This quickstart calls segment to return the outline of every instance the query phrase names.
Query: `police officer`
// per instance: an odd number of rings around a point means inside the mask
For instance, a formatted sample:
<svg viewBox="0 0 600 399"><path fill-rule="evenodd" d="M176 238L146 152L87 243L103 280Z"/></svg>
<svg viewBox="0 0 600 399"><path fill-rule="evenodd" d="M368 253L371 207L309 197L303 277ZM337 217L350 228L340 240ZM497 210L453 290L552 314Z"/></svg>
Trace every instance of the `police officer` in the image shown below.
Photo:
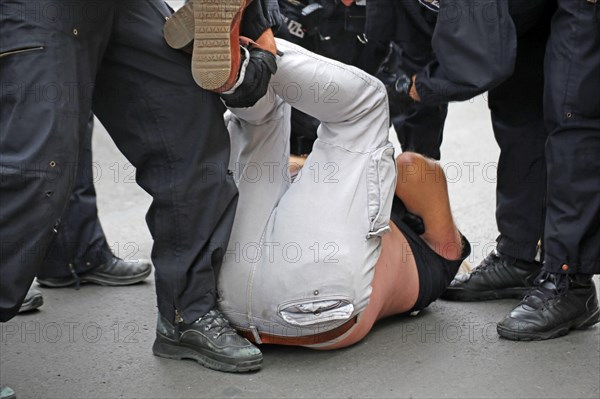
<svg viewBox="0 0 600 399"><path fill-rule="evenodd" d="M88 282L109 286L120 286L134 284L144 280L151 272L151 262L144 260L124 260L114 255L108 243L97 214L96 195L93 179L92 158L92 149L93 115L91 114L81 139L81 146L74 186L67 206L61 218L61 226L52 243L37 278L39 284L46 287L64 287Z"/></svg>
<svg viewBox="0 0 600 399"><path fill-rule="evenodd" d="M553 338L567 334L571 330L589 327L600 321L600 310L592 274L600 274L600 93L600 3L596 0L558 0L558 9L552 18L551 33L546 52L544 112L549 133L546 149L546 159L548 172L547 201L544 240L544 272L537 280L535 286L517 307L498 324L498 333L505 338L519 340L536 340Z"/></svg>
<svg viewBox="0 0 600 399"><path fill-rule="evenodd" d="M225 371L245 371L259 368L263 358L258 350L236 334L216 308L215 278L228 241L236 205L237 191L231 175L227 173L229 141L222 117L224 108L218 95L199 89L189 74L190 56L170 49L163 40L162 28L171 11L159 0L122 2L118 1L11 0L0 3L1 65L0 121L2 206L0 210L0 273L0 321L6 321L16 314L34 277L39 271L51 241L60 229L60 218L73 188L74 165L78 164L81 135L93 109L121 150L137 170L137 182L154 197L146 219L154 239L153 260L155 266L158 307L162 322L157 328L172 340L169 349L162 348L160 355L175 358L192 358L209 367ZM252 2L248 21L260 21L263 25L254 27L258 33L279 23L272 2ZM202 340L192 339L186 331L196 331L206 337ZM260 19L255 16L270 8Z"/></svg>
<svg viewBox="0 0 600 399"><path fill-rule="evenodd" d="M276 33L276 36L297 44L313 52L362 69L367 72L374 75L387 55L388 49L388 41L368 40L365 34L366 12L365 6L353 4L346 8L339 0L279 0L279 5L284 18L284 23ZM314 118L296 109L292 109L290 150L293 155L304 155L311 152L313 144L317 137L316 131L320 122ZM330 87L315 88L322 95L332 94L335 88Z"/></svg>
<svg viewBox="0 0 600 399"><path fill-rule="evenodd" d="M406 121L419 120L418 112L438 112L422 130L417 123L410 123L410 135L427 134L436 136L425 141L436 145L417 148L422 138L409 139L409 148L434 156L439 155L440 129L431 129L433 121L443 122L443 109L448 102L464 100L489 90L489 104L495 136L501 150L498 166L497 201L496 217L499 233L496 249L486 257L473 273L461 276L451 284L442 298L458 300L478 300L522 297L530 288L542 265L535 260L543 230L545 190L544 146L547 135L543 118L543 61L553 3L544 0L532 1L523 0L474 2L458 0L412 0L396 2L371 0L367 2L367 36L393 38L400 46L402 59L400 66L408 65L408 72L398 68L381 77L390 87L390 97L405 105Z"/></svg>

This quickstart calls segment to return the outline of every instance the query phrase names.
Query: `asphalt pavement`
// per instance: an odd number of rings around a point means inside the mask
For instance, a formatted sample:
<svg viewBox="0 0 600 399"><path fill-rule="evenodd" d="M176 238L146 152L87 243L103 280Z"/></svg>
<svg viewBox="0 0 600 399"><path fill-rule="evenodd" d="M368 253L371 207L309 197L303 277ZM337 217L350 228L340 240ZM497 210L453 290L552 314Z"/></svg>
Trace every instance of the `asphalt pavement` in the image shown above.
<svg viewBox="0 0 600 399"><path fill-rule="evenodd" d="M152 277L144 283L129 287L113 288L84 285L79 289L41 289L46 303L39 311L17 317L0 325L0 380L16 390L19 398L150 398L243 397L294 398L332 397L339 398L378 397L443 398L600 398L600 326L576 332L562 338L539 342L515 342L499 339L494 326L518 301L514 300L467 303L436 302L417 317L394 317L378 323L366 339L353 347L333 352L317 352L310 349L262 346L265 357L263 370L250 374L226 374L206 369L191 361L175 361L154 357L151 352L156 318L154 283ZM470 261L474 266L493 248L497 231L494 218L496 166L498 150L493 137L485 95L471 101L451 106L442 153L442 163L448 177L450 194L456 221L474 246ZM97 123L94 135L94 173L98 195L100 217L113 250L117 255L128 259L149 258L152 244L144 219L151 198L135 184L135 170L120 154L102 126Z"/></svg>
<svg viewBox="0 0 600 399"><path fill-rule="evenodd" d="M436 302L416 317L395 317L379 322L366 339L353 347L332 352L320 352L302 348L262 346L265 358L262 370L252 374L226 374L206 369L191 361L176 361L153 357L151 349L155 334L156 304L153 276L143 284L119 288L84 285L79 289L41 289L46 302L41 309L0 324L0 382L15 389L19 398L306 398L384 398L600 398L600 326L575 332L563 338L538 342L516 342L499 339L494 326L519 301L507 300L472 303ZM471 242L474 251L468 260L475 266L494 248L497 231L494 218L496 173L498 150L494 140L485 95L468 102L451 105L442 150L442 163L448 179L452 206L456 222ZM135 170L118 151L103 127L98 122L94 134L94 174L98 197L99 215L114 253L125 259L150 258L152 241L144 220L151 198L135 184ZM178 0L169 2L176 8L183 3ZM392 130L390 138L397 144Z"/></svg>

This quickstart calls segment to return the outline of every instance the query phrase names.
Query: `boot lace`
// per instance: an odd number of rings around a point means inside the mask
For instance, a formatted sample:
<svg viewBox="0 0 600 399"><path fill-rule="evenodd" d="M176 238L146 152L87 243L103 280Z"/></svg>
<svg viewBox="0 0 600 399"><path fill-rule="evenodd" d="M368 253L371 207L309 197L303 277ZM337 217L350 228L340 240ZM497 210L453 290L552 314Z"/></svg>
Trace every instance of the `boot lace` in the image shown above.
<svg viewBox="0 0 600 399"><path fill-rule="evenodd" d="M203 316L195 322L205 330L203 331L212 332L215 339L226 333L235 332L234 330L230 325L227 319L217 310L213 309Z"/></svg>
<svg viewBox="0 0 600 399"><path fill-rule="evenodd" d="M551 300L563 295L568 291L570 282L569 276L564 274L555 274L542 271L534 281L534 285L522 301L522 304L526 305L534 309L539 309L546 306Z"/></svg>
<svg viewBox="0 0 600 399"><path fill-rule="evenodd" d="M488 269L490 268L490 266L495 264L495 258L499 258L500 257L499 253L498 253L494 251L484 258L480 265L473 269L471 273L472 274L476 274L484 272Z"/></svg>

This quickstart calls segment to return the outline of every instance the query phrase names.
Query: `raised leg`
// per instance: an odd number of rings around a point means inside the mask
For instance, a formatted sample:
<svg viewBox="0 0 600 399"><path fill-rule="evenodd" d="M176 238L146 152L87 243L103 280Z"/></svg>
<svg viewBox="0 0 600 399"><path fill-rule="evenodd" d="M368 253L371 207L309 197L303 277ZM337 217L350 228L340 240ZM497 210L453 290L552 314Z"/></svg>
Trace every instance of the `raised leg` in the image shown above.
<svg viewBox="0 0 600 399"><path fill-rule="evenodd" d="M451 260L458 259L462 252L462 241L461 236L454 222L451 212L448 194L447 183L443 170L437 162L415 153L406 152L397 157L398 175L396 189L396 194L404 203L409 211L423 218L426 230L422 237L433 250L443 257Z"/></svg>

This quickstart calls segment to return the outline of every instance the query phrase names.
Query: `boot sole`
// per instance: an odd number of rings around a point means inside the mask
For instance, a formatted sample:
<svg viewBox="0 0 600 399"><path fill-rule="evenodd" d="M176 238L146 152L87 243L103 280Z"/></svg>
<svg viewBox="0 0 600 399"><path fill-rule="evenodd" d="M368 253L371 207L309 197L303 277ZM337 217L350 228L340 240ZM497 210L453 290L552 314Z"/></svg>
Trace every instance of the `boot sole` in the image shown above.
<svg viewBox="0 0 600 399"><path fill-rule="evenodd" d="M214 370L226 372L239 373L255 371L259 370L262 366L263 357L258 358L236 363L227 363L210 357L191 348L184 346L174 344L170 341L158 335L152 349L155 356L169 359L180 360L187 359L194 360L204 367Z"/></svg>
<svg viewBox="0 0 600 399"><path fill-rule="evenodd" d="M193 3L194 31L194 37L192 61L192 75L197 84L206 90L222 92L229 90L234 84L240 64L239 36L239 26L243 11L249 1L243 0L197 0Z"/></svg>
<svg viewBox="0 0 600 399"><path fill-rule="evenodd" d="M497 333L502 337L510 340L523 341L536 341L552 339L567 335L572 330L579 330L588 328L600 322L600 309L596 309L594 313L591 316L586 314L570 322L565 325L559 326L552 330L545 332L538 332L530 333L517 330L508 329L498 325L497 328Z"/></svg>
<svg viewBox="0 0 600 399"><path fill-rule="evenodd" d="M444 300L468 302L479 301L505 299L522 299L529 291L531 287L520 287L518 288L514 287L505 289L482 291L476 291L463 289L461 290L457 290L449 288L439 297Z"/></svg>
<svg viewBox="0 0 600 399"><path fill-rule="evenodd" d="M148 270L137 275L117 279L109 276L97 275L83 276L79 279L80 284L89 283L105 286L123 286L132 285L144 281L151 273L151 267ZM63 279L41 279L37 278L37 283L44 287L55 288L63 288L75 285L77 281L75 278Z"/></svg>

